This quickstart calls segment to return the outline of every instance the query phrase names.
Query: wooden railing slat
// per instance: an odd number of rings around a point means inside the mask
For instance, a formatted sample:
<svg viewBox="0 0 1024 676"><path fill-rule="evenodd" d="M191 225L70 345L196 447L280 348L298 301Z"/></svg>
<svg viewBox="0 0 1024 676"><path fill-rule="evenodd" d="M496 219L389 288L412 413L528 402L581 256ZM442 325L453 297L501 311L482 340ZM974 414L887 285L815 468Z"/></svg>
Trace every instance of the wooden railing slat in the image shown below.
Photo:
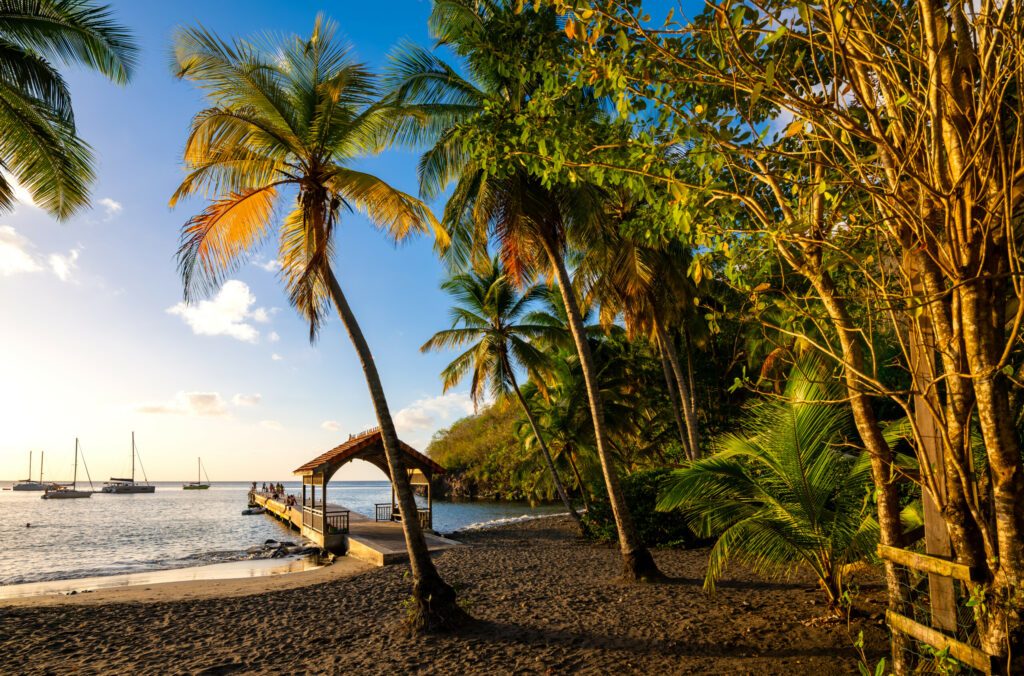
<svg viewBox="0 0 1024 676"><path fill-rule="evenodd" d="M979 649L952 638L938 631L888 609L886 615L887 622L894 631L899 631L927 644L938 650L948 649L950 656L988 675L996 673L997 665L997 659Z"/></svg>
<svg viewBox="0 0 1024 676"><path fill-rule="evenodd" d="M880 557L884 559L913 569L922 572L945 576L967 582L979 581L981 576L976 570L968 566L944 559L903 549L885 545L879 545L877 550Z"/></svg>

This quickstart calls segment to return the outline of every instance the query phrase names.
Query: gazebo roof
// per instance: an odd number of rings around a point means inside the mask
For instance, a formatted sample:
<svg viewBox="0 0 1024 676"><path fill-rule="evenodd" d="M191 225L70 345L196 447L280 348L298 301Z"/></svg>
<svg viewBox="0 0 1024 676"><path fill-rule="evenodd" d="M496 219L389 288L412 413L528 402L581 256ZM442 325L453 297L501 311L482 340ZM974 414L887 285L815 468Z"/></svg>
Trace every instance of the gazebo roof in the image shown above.
<svg viewBox="0 0 1024 676"><path fill-rule="evenodd" d="M356 459L363 460L375 465L390 477L390 474L384 450L380 428L378 427L350 436L346 442L329 450L294 470L294 474L302 475L311 474L322 474L333 475L343 464ZM419 451L399 439L399 445L407 469L418 470L428 476L445 473L444 468Z"/></svg>

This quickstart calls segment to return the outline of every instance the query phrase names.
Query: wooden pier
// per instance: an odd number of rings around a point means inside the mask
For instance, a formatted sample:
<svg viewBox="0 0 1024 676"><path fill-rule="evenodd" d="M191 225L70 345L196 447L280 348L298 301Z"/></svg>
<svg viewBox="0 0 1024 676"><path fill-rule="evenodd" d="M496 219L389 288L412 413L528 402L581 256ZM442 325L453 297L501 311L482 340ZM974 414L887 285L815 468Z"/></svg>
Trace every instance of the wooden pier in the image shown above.
<svg viewBox="0 0 1024 676"><path fill-rule="evenodd" d="M341 466L354 459L364 460L373 464L390 476L379 429L374 429L352 436L348 440L294 471L303 478L302 494L289 501L287 496L258 492L250 492L250 502L265 508L269 514L285 523L326 551L351 556L380 566L404 562L408 559L400 513L395 503L393 481L391 503L378 504L372 517L326 501L328 482ZM432 554L461 544L433 533L431 478L445 471L426 456L400 441L403 461L411 483L425 487L428 498L428 507L419 509L416 517L423 529L428 549Z"/></svg>
<svg viewBox="0 0 1024 676"><path fill-rule="evenodd" d="M273 516L298 532L321 548L334 553L347 555L380 566L404 562L408 559L404 536L400 522L380 522L340 505L327 504L328 526L323 534L309 525L303 525L303 510L301 505L287 506L284 501L262 493L254 493L250 496L254 503L263 507ZM433 533L425 532L428 549L433 554L462 544Z"/></svg>

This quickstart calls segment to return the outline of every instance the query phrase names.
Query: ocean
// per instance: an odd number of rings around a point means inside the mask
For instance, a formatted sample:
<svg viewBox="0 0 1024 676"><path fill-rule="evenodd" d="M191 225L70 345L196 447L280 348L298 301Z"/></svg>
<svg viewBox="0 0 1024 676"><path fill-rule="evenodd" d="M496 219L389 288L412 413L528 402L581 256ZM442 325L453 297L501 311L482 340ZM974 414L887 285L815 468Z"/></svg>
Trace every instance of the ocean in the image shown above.
<svg viewBox="0 0 1024 676"><path fill-rule="evenodd" d="M180 482L157 482L154 494L124 495L95 494L85 499L41 500L39 492L0 491L0 586L165 570L244 560L250 556L247 550L272 539L301 542L300 536L266 515L243 516L241 512L246 506L249 483L212 482L210 490L184 491ZM561 506L502 502L447 502L434 500L434 528L441 533L481 527L562 511ZM328 485L328 500L373 518L375 503L391 502L390 485L387 481L363 482L336 482ZM283 482L287 492L301 494L300 482Z"/></svg>

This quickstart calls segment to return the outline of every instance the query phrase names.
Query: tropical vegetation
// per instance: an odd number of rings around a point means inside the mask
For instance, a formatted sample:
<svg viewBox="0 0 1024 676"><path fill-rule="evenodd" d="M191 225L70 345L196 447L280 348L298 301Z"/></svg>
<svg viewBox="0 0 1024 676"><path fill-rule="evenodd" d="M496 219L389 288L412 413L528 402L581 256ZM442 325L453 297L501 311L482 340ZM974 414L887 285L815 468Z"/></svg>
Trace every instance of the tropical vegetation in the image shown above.
<svg viewBox="0 0 1024 676"><path fill-rule="evenodd" d="M833 608L846 597L845 573L853 563L878 564L873 552L921 547L905 516L924 513L928 554L950 558L971 572L970 602L959 609L971 639L1007 673L1024 671L1024 313L1021 250L1024 240L1024 15L1016 2L939 3L932 0L709 2L690 19L637 0L434 0L429 22L435 46L399 45L380 79L352 57L323 18L308 38L226 41L197 26L175 34L174 72L203 90L208 105L192 120L183 154L187 173L170 203L200 198L205 206L183 226L178 263L188 300L214 288L265 240L275 236L289 299L316 338L331 307L340 317L360 357L404 513L416 509L397 451L398 439L373 357L332 267L343 210L359 209L392 241L433 234L454 310L423 349L461 349L440 377L446 390L470 376L470 396L483 409L438 435L430 450L471 493L561 500L571 512L583 508L589 535L617 541L627 581L661 580L650 545L712 539L706 585L712 588L732 558L770 576L800 567L813 571ZM75 134L67 88L49 59L83 63L120 82L130 75L135 48L104 7L71 1L0 2L2 166L54 215L66 217L85 204L91 172L87 149ZM451 587L439 578L415 520L402 523L412 566L415 628L447 629L466 621ZM355 160L397 145L420 152L418 197L351 167ZM907 573L889 557L880 562L891 614L911 602ZM892 670L906 674L918 667L908 637L897 631L892 638ZM14 188L0 179L0 208L10 208Z"/></svg>
<svg viewBox="0 0 1024 676"><path fill-rule="evenodd" d="M35 204L59 220L65 220L89 205L89 188L95 177L91 148L78 136L69 86L55 63L84 67L96 71L117 84L127 84L135 68L138 49L129 31L113 19L110 7L81 0L3 0L0 4L0 170L0 211L11 211L16 201L16 186L23 188Z"/></svg>
<svg viewBox="0 0 1024 676"><path fill-rule="evenodd" d="M353 169L352 161L377 151L390 119L388 109L377 104L378 92L374 74L352 57L349 47L336 36L336 24L320 16L309 37L292 36L276 41L224 40L201 27L179 30L174 39L174 66L177 77L193 82L203 91L210 106L194 115L184 150L187 175L170 200L172 206L197 194L208 198L209 204L182 226L178 262L187 300L218 286L226 273L234 269L248 252L276 233L281 275L293 307L308 324L310 340L315 341L332 304L359 356L381 432L387 461L402 514L417 514L413 491L401 457L397 434L373 355L334 272L333 259L343 209L359 209L391 240L398 241L419 233L433 233L443 245L447 239L423 202L398 190L376 176ZM416 629L441 629L459 625L466 619L453 590L439 575L429 555L418 519L401 519L413 577L413 601L409 623ZM285 217L277 224L274 210L284 205Z"/></svg>

